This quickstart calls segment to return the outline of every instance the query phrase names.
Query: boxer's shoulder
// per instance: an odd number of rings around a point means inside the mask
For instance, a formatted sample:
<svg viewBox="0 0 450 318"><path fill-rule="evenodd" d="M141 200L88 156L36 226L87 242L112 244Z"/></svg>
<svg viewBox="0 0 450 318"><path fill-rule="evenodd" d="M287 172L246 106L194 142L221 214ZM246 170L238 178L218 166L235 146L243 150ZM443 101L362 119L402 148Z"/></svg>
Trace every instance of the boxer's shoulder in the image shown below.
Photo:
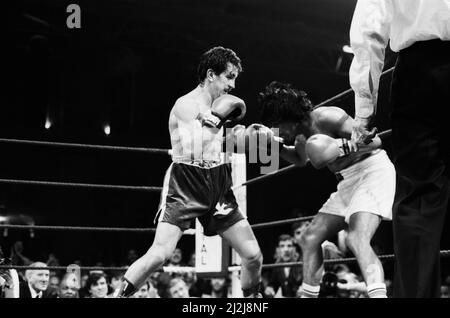
<svg viewBox="0 0 450 318"><path fill-rule="evenodd" d="M177 117L178 118L196 118L200 110L200 108L198 103L194 96L189 94L180 97L176 100L171 113Z"/></svg>
<svg viewBox="0 0 450 318"><path fill-rule="evenodd" d="M311 114L314 126L318 132L329 135L335 137L340 136L340 132L344 124L347 120L351 118L345 111L338 107L330 106L325 106L315 109Z"/></svg>
<svg viewBox="0 0 450 318"><path fill-rule="evenodd" d="M312 115L314 120L318 123L336 123L342 120L343 117L346 118L350 116L342 109L338 107L332 106L321 106L323 107L319 107L312 111Z"/></svg>

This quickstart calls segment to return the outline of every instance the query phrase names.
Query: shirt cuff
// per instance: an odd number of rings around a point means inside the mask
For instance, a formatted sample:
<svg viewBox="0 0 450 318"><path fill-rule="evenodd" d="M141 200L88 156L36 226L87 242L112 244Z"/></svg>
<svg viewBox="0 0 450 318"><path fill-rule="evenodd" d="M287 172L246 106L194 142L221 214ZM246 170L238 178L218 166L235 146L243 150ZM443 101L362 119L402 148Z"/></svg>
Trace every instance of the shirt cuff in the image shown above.
<svg viewBox="0 0 450 318"><path fill-rule="evenodd" d="M371 118L374 114L374 109L375 109L373 101L371 98L363 97L362 97L355 95L355 118L367 119Z"/></svg>

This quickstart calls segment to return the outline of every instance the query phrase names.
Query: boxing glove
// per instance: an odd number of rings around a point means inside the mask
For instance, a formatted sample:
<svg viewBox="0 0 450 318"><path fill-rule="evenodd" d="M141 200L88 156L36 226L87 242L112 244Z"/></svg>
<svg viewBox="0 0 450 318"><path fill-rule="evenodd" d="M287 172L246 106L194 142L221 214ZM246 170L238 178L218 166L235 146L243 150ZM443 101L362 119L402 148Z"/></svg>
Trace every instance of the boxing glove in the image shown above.
<svg viewBox="0 0 450 318"><path fill-rule="evenodd" d="M212 105L211 114L220 120L215 124L218 129L227 121L233 122L237 122L241 120L245 116L246 110L246 106L243 100L233 95L227 94L221 96L214 101Z"/></svg>
<svg viewBox="0 0 450 318"><path fill-rule="evenodd" d="M357 144L349 140L343 138L335 139L327 135L321 134L317 134L308 138L306 145L306 153L312 164L315 168L320 169L329 164L333 162L338 158L349 154L358 151Z"/></svg>

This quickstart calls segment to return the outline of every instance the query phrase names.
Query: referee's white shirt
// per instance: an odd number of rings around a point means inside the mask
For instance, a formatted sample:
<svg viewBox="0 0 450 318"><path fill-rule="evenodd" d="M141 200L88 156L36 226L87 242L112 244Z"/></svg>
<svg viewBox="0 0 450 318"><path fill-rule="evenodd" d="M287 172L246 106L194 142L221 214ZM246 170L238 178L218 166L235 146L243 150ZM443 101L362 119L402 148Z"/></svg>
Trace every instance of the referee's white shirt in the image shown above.
<svg viewBox="0 0 450 318"><path fill-rule="evenodd" d="M350 32L350 42L354 55L350 70L350 84L355 93L355 116L361 118L367 118L375 114L380 76L384 65L385 49L389 40L391 49L396 52L408 47L418 41L424 41L433 39L450 40L450 0L358 0L352 20Z"/></svg>

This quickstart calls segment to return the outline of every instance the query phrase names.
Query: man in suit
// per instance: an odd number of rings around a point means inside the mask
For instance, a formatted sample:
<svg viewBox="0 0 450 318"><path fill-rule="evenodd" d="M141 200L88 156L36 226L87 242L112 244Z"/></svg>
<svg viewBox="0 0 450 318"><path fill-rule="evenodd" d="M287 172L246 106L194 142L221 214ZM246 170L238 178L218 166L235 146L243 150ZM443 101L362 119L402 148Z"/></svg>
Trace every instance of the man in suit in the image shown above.
<svg viewBox="0 0 450 318"><path fill-rule="evenodd" d="M265 293L267 297L274 297L279 294L283 297L295 297L298 289L302 282L302 267L281 267L279 268L274 268L270 274L267 287L265 289ZM285 234L281 234L278 240L277 251L277 262L293 262L297 261L298 257L294 243L294 239L292 236Z"/></svg>
<svg viewBox="0 0 450 318"><path fill-rule="evenodd" d="M20 284L20 291L19 298L49 298L49 296L46 292L49 284L49 270L43 269L30 269L25 272L26 281ZM43 267L47 267L46 263L40 262L34 262L29 266L38 268Z"/></svg>

